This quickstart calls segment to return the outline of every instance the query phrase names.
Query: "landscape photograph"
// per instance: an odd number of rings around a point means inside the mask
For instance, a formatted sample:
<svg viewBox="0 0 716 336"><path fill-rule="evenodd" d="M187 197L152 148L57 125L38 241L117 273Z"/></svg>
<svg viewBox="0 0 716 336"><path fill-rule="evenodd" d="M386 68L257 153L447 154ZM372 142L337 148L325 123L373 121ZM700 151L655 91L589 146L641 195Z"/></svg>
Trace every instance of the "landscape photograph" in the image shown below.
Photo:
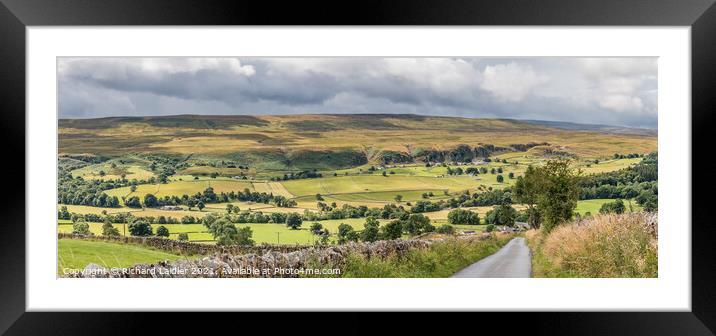
<svg viewBox="0 0 716 336"><path fill-rule="evenodd" d="M72 278L658 278L658 66L656 57L474 57L61 57L57 59L57 277Z"/></svg>

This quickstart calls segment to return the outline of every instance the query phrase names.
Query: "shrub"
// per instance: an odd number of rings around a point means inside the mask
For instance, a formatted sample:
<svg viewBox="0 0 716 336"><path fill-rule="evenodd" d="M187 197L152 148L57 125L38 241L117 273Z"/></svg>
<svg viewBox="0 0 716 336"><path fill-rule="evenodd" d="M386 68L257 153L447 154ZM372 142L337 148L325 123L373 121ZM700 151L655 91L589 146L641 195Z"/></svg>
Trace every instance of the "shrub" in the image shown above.
<svg viewBox="0 0 716 336"><path fill-rule="evenodd" d="M73 223L73 228L72 233L75 234L90 235L89 225L83 220L85 219L80 219Z"/></svg>
<svg viewBox="0 0 716 336"><path fill-rule="evenodd" d="M286 220L286 226L292 229L299 229L302 224L302 220L301 216L297 213L291 213L287 215Z"/></svg>
<svg viewBox="0 0 716 336"><path fill-rule="evenodd" d="M494 224L490 224L485 228L485 232L489 232L487 233L494 231L495 227L495 225Z"/></svg>
<svg viewBox="0 0 716 336"><path fill-rule="evenodd" d="M474 212L468 210L462 209L456 209L449 212L447 216L448 222L451 224L459 224L480 225L480 219L478 214Z"/></svg>
<svg viewBox="0 0 716 336"><path fill-rule="evenodd" d="M131 235L136 236L149 236L153 234L151 225L146 221L144 220L138 220L128 225L128 229Z"/></svg>
<svg viewBox="0 0 716 336"><path fill-rule="evenodd" d="M156 235L162 237L169 237L169 230L164 226L159 226L156 231Z"/></svg>
<svg viewBox="0 0 716 336"><path fill-rule="evenodd" d="M446 234L454 234L455 232L455 230L453 226L448 224L446 224L437 228L437 232L439 233Z"/></svg>
<svg viewBox="0 0 716 336"><path fill-rule="evenodd" d="M177 237L178 240L181 241L188 241L189 239L188 234L186 233L179 233Z"/></svg>
<svg viewBox="0 0 716 336"><path fill-rule="evenodd" d="M621 199L617 199L616 201L602 204L602 205L599 210L600 214L612 213L621 214L625 212L625 206L622 200Z"/></svg>
<svg viewBox="0 0 716 336"><path fill-rule="evenodd" d="M367 242L373 242L379 239L379 221L372 217L368 217L364 225L364 229L360 235L361 240Z"/></svg>
<svg viewBox="0 0 716 336"><path fill-rule="evenodd" d="M322 233L323 229L323 228L322 224L318 222L315 222L311 224L310 229L311 233L317 235Z"/></svg>
<svg viewBox="0 0 716 336"><path fill-rule="evenodd" d="M211 219L205 222L204 224L217 242L215 243L220 246L239 245L253 245L254 241L251 239L252 235L252 231L250 227L246 227L239 229L226 218L220 218L216 219Z"/></svg>
<svg viewBox="0 0 716 336"><path fill-rule="evenodd" d="M106 221L105 221L102 227L102 235L107 236L119 236L119 232L117 228L115 228L108 220Z"/></svg>
<svg viewBox="0 0 716 336"><path fill-rule="evenodd" d="M388 223L382 227L382 235L383 239L391 240L400 238L402 234L402 224L399 220L395 220Z"/></svg>
<svg viewBox="0 0 716 336"><path fill-rule="evenodd" d="M347 224L343 223L341 223L338 227L338 242L339 244L343 244L349 241L358 241L359 237L358 233L353 229L353 227Z"/></svg>

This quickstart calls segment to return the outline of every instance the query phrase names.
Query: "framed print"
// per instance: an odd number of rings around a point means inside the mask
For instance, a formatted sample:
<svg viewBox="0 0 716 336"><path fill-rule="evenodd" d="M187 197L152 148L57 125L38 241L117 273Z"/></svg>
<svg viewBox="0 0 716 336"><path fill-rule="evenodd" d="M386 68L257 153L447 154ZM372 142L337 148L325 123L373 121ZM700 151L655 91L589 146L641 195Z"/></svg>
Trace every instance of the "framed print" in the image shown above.
<svg viewBox="0 0 716 336"><path fill-rule="evenodd" d="M2 6L4 126L8 144L24 143L24 154L9 154L7 182L25 180L24 186L7 186L8 223L3 234L3 329L9 334L76 332L132 320L112 331L124 334L138 329L136 322L157 319L127 312L158 311L246 312L251 311L464 311L497 322L522 319L519 332L662 334L712 334L714 323L713 229L706 214L711 183L706 158L712 105L715 10L710 1L641 3L548 2L535 4L392 3L357 8L351 17L330 5L317 7L337 14L317 16L310 4L278 22L256 3L233 4L220 11L186 1L171 4L7 2ZM362 314L352 316L354 330L371 331ZM264 330L257 322L247 329ZM59 314L70 311L100 314Z"/></svg>

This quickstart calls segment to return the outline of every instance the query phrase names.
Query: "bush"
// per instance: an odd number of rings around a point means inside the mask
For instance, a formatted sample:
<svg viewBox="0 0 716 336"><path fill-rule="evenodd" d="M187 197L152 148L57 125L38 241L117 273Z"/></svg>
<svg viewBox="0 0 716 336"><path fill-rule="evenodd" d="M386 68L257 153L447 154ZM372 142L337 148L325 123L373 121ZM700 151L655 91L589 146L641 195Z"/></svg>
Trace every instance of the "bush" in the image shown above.
<svg viewBox="0 0 716 336"><path fill-rule="evenodd" d="M105 221L102 227L102 235L107 236L119 236L119 232L118 229L113 226L109 221Z"/></svg>
<svg viewBox="0 0 716 336"><path fill-rule="evenodd" d="M159 226L157 229L156 234L157 236L164 237L169 237L169 230L164 226Z"/></svg>
<svg viewBox="0 0 716 336"><path fill-rule="evenodd" d="M480 225L480 219L478 214L474 212L468 210L462 209L456 209L449 212L447 216L448 222L451 224L459 224Z"/></svg>
<svg viewBox="0 0 716 336"><path fill-rule="evenodd" d="M364 230L361 232L360 237L362 241L367 242L373 242L379 239L379 221L372 217L368 217L364 226Z"/></svg>
<svg viewBox="0 0 716 336"><path fill-rule="evenodd" d="M299 229L302 224L302 220L301 216L297 213L291 213L287 215L286 219L286 223L287 227L288 227L295 230L295 229Z"/></svg>
<svg viewBox="0 0 716 336"><path fill-rule="evenodd" d="M138 220L128 225L128 229L131 235L136 236L149 236L153 234L152 228L151 226L147 221L143 220Z"/></svg>
<svg viewBox="0 0 716 336"><path fill-rule="evenodd" d="M311 224L310 229L311 233L317 235L322 233L323 232L323 228L322 224L318 222L315 222Z"/></svg>
<svg viewBox="0 0 716 336"><path fill-rule="evenodd" d="M179 233L177 237L178 240L181 241L188 241L189 239L188 234L186 233Z"/></svg>
<svg viewBox="0 0 716 336"><path fill-rule="evenodd" d="M494 224L490 224L485 228L485 232L489 232L487 233L494 231L495 227L495 225Z"/></svg>
<svg viewBox="0 0 716 336"><path fill-rule="evenodd" d="M217 242L215 243L220 246L239 245L254 245L254 241L252 239L252 231L250 227L246 227L239 229L226 218L219 218L217 219L207 215L208 219L204 224Z"/></svg>
<svg viewBox="0 0 716 336"><path fill-rule="evenodd" d="M382 227L382 235L383 239L390 240L401 238L403 229L402 224L399 220L395 220L388 223Z"/></svg>
<svg viewBox="0 0 716 336"><path fill-rule="evenodd" d="M617 199L616 201L602 204L599 211L601 215L602 214L610 213L621 214L625 212L625 206L622 200L621 199Z"/></svg>
<svg viewBox="0 0 716 336"><path fill-rule="evenodd" d="M455 229L452 225L446 224L437 228L437 232L443 234L453 234L455 233Z"/></svg>
<svg viewBox="0 0 716 336"><path fill-rule="evenodd" d="M359 234L353 229L353 227L347 224L343 223L341 223L338 227L338 242L339 244L343 244L349 241L358 241L359 238Z"/></svg>
<svg viewBox="0 0 716 336"><path fill-rule="evenodd" d="M90 235L89 225L82 219L80 219L73 223L73 229L72 234Z"/></svg>

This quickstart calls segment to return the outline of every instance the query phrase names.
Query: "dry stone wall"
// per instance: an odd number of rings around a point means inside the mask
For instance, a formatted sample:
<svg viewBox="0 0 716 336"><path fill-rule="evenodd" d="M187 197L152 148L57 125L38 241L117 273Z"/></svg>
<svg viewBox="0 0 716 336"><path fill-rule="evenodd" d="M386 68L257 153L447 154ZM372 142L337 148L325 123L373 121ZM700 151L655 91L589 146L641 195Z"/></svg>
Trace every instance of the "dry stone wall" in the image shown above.
<svg viewBox="0 0 716 336"><path fill-rule="evenodd" d="M121 243L128 243L141 245L155 249L177 254L190 256L195 255L206 255L214 253L244 254L249 253L263 253L267 251L290 252L308 248L310 246L302 245L281 245L263 244L252 246L235 246L223 247L210 244L204 244L181 241L158 237L111 236L89 235L91 236L66 233L58 233L58 239L77 239L103 241Z"/></svg>

